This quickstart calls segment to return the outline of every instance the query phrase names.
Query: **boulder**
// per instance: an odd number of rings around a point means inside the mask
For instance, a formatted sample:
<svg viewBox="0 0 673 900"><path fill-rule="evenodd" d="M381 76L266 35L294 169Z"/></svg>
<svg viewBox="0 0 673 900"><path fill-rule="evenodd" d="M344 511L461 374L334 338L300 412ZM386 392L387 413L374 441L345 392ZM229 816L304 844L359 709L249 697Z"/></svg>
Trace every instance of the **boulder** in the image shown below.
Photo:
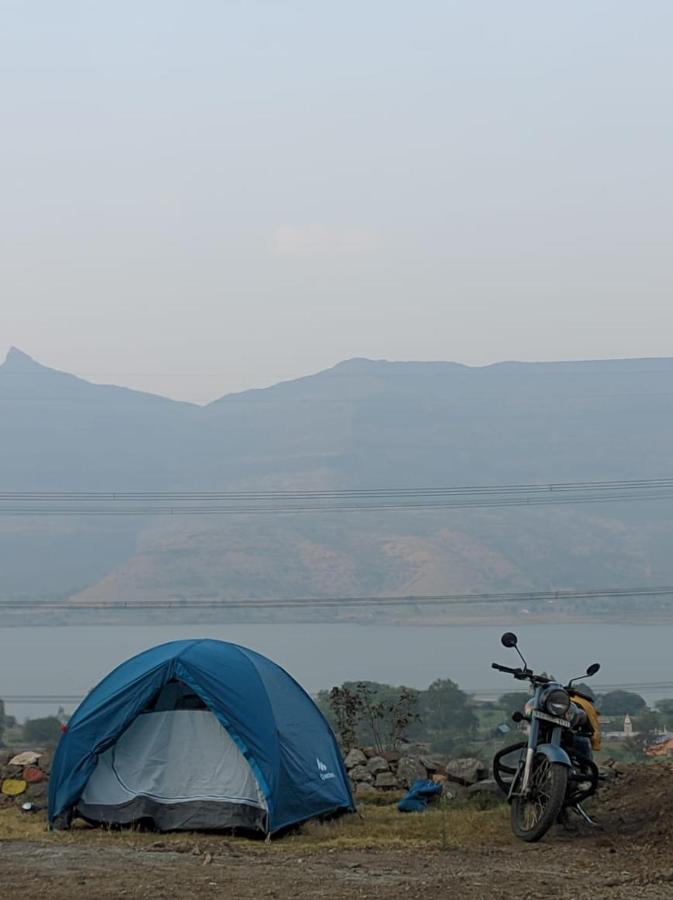
<svg viewBox="0 0 673 900"><path fill-rule="evenodd" d="M33 751L24 751L11 758L9 762L9 765L22 767L35 765L39 761L41 754Z"/></svg>
<svg viewBox="0 0 673 900"><path fill-rule="evenodd" d="M15 797L24 793L27 787L27 783L22 779L14 779L8 778L3 781L0 789L4 795L11 797Z"/></svg>
<svg viewBox="0 0 673 900"><path fill-rule="evenodd" d="M419 760L420 762L430 774L437 772L443 769L443 765L437 760L425 755L420 755Z"/></svg>
<svg viewBox="0 0 673 900"><path fill-rule="evenodd" d="M469 798L468 788L454 782L444 782L442 785L442 797L448 801L454 801L458 802L465 801Z"/></svg>
<svg viewBox="0 0 673 900"><path fill-rule="evenodd" d="M382 789L386 790L397 789L399 788L399 783L393 774L388 771L377 773L374 785L376 789Z"/></svg>
<svg viewBox="0 0 673 900"><path fill-rule="evenodd" d="M34 802L38 805L46 804L48 792L48 785L46 781L44 781L37 783L29 784L24 795L24 799Z"/></svg>
<svg viewBox="0 0 673 900"><path fill-rule="evenodd" d="M395 750L391 751L383 751L380 755L389 763L393 765L399 762L401 755L399 751Z"/></svg>
<svg viewBox="0 0 673 900"><path fill-rule="evenodd" d="M473 784L466 789L469 796L474 796L478 794L492 794L500 797L504 797L504 795L497 783L492 779L486 779Z"/></svg>
<svg viewBox="0 0 673 900"><path fill-rule="evenodd" d="M45 774L42 769L36 766L28 766L23 771L23 779L28 783L37 783L43 781L45 777Z"/></svg>
<svg viewBox="0 0 673 900"><path fill-rule="evenodd" d="M417 780L423 780L427 779L427 772L424 766L420 762L419 758L414 756L403 756L400 760L397 767L397 778L401 785L408 788Z"/></svg>
<svg viewBox="0 0 673 900"><path fill-rule="evenodd" d="M449 780L464 785L469 786L488 777L488 770L479 759L469 758L459 758L449 761L446 767L446 774Z"/></svg>
<svg viewBox="0 0 673 900"><path fill-rule="evenodd" d="M431 775L431 779L435 783L446 783L448 780L447 776L439 773L435 773Z"/></svg>
<svg viewBox="0 0 673 900"><path fill-rule="evenodd" d="M355 788L355 796L357 800L365 800L369 798L375 798L379 796L379 791L371 785L364 782L358 782Z"/></svg>
<svg viewBox="0 0 673 900"><path fill-rule="evenodd" d="M367 769L373 776L381 772L388 772L390 769L389 764L382 756L373 756L367 762Z"/></svg>
<svg viewBox="0 0 673 900"><path fill-rule="evenodd" d="M362 747L362 751L368 759L369 758L374 757L378 755L378 754L375 748L371 746Z"/></svg>
<svg viewBox="0 0 673 900"><path fill-rule="evenodd" d="M350 779L354 782L359 782L372 783L374 780L374 776L366 766L356 766L348 772Z"/></svg>
<svg viewBox="0 0 673 900"><path fill-rule="evenodd" d="M360 766L365 766L367 762L367 758L363 752L356 748L352 748L346 756L344 762L347 769L351 769Z"/></svg>

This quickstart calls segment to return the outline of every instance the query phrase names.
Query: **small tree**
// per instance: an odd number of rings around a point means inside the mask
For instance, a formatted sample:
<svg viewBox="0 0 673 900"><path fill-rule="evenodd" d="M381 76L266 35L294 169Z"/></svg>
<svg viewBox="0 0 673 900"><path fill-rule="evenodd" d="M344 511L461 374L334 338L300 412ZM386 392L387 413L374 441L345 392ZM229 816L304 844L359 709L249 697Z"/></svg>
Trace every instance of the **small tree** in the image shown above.
<svg viewBox="0 0 673 900"><path fill-rule="evenodd" d="M641 696L636 693L622 690L615 690L599 696L597 701L597 705L602 715L607 716L619 716L628 715L633 716L638 714L646 709L646 702Z"/></svg>
<svg viewBox="0 0 673 900"><path fill-rule="evenodd" d="M469 696L450 679L438 679L430 685L426 691L421 692L419 699L420 716L424 726L424 732L438 749L451 752L453 748L472 739L477 729L478 720Z"/></svg>
<svg viewBox="0 0 673 900"><path fill-rule="evenodd" d="M39 718L26 721L23 727L23 738L25 742L32 744L43 746L49 746L54 744L58 741L61 730L61 721L55 716L50 716Z"/></svg>
<svg viewBox="0 0 673 900"><path fill-rule="evenodd" d="M665 726L670 728L673 723L673 699L667 699L656 700L655 707L660 715L662 721Z"/></svg>
<svg viewBox="0 0 673 900"><path fill-rule="evenodd" d="M659 714L648 709L645 709L635 716L632 721L633 727L643 747L649 744L655 736L659 723Z"/></svg>
<svg viewBox="0 0 673 900"><path fill-rule="evenodd" d="M382 734L382 727L386 709L384 703L377 698L377 693L369 682L358 682L356 688L356 692L360 705L361 715L371 731L375 748L380 754L384 749L384 744Z"/></svg>
<svg viewBox="0 0 673 900"><path fill-rule="evenodd" d="M406 735L408 729L412 723L419 721L419 716L416 710L418 703L418 691L402 686L399 695L393 704L389 706L387 711L389 719L389 735L391 748L396 750Z"/></svg>
<svg viewBox="0 0 673 900"><path fill-rule="evenodd" d="M417 712L418 692L407 687L395 688L388 685L371 682L344 683L341 687L334 687L327 693L320 693L318 700L320 705L324 707L338 734L343 748L348 749L363 743L373 743L378 752L397 747L411 725L418 720Z"/></svg>
<svg viewBox="0 0 673 900"><path fill-rule="evenodd" d="M357 745L357 728L361 710L361 700L351 689L345 686L341 687L334 686L330 691L328 696L330 708L336 723L336 729L343 748L347 750Z"/></svg>

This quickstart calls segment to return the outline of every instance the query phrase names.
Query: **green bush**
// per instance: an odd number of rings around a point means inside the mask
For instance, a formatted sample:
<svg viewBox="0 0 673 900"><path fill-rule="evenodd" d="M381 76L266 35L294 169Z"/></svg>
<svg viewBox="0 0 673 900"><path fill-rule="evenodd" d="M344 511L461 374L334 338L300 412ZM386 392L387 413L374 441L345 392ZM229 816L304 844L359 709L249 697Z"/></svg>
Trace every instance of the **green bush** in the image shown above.
<svg viewBox="0 0 673 900"><path fill-rule="evenodd" d="M55 715L41 718L31 719L26 721L23 727L23 740L27 743L42 746L50 746L56 744L60 736L61 730L61 722Z"/></svg>

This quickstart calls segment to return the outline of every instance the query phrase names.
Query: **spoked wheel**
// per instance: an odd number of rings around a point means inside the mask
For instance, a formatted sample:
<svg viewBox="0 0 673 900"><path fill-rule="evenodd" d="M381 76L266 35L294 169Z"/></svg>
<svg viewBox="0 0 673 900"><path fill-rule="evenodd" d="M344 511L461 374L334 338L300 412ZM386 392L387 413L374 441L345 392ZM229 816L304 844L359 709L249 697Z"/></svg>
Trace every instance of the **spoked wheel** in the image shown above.
<svg viewBox="0 0 673 900"><path fill-rule="evenodd" d="M568 768L558 763L551 763L543 754L538 754L534 757L529 792L526 797L514 797L511 806L511 821L513 833L519 838L528 842L538 841L556 821L564 805L568 782Z"/></svg>

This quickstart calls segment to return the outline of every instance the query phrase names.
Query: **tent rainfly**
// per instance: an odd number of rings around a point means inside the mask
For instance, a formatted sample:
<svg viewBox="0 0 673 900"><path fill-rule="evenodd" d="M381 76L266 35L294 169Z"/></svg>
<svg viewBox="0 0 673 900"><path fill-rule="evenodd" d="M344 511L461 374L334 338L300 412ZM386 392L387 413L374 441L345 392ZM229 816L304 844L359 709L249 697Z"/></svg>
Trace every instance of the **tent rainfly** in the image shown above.
<svg viewBox="0 0 673 900"><path fill-rule="evenodd" d="M119 824L148 821L160 830L226 829L237 828L271 834L310 818L355 809L349 782L334 733L310 697L282 668L258 653L228 642L205 639L174 641L154 647L126 661L102 680L80 704L62 735L54 758L49 791L49 820L52 828L68 827L75 815L96 823Z"/></svg>

